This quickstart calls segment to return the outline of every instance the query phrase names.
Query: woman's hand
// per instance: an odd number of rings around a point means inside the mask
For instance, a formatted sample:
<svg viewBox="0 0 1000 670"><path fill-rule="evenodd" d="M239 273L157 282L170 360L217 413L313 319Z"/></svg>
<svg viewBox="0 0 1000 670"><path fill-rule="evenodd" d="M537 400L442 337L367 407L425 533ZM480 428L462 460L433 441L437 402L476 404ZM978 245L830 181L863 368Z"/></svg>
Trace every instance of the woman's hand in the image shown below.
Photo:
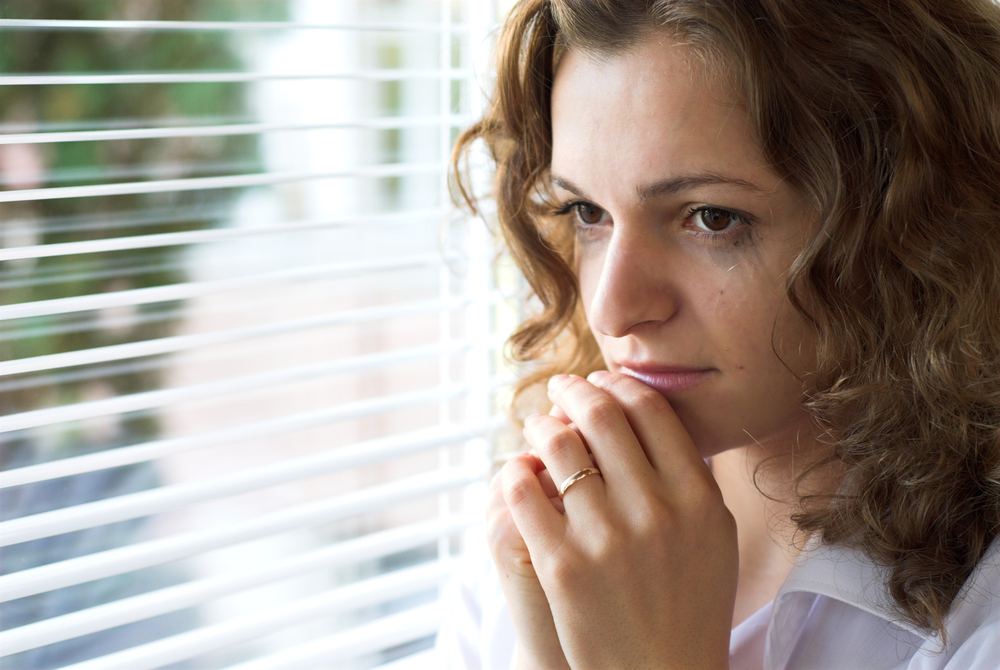
<svg viewBox="0 0 1000 670"><path fill-rule="evenodd" d="M575 425L576 430L555 416L536 415L525 422L525 436L546 470L528 455L507 463L502 473L503 501L516 529L504 528L504 547L515 546L514 531L523 539L524 553L517 576L522 592L510 604L519 637L522 629L537 630L545 663L554 658L549 620L542 603L547 603L562 652L572 668L726 668L738 570L735 522L709 470L664 396L636 380L620 374L596 373L589 380L560 374L549 382L549 397ZM565 492L563 513L551 503L556 484L592 464L591 456L603 475L583 478Z"/></svg>
<svg viewBox="0 0 1000 670"><path fill-rule="evenodd" d="M512 458L491 481L487 506L487 534L490 551L498 571L503 591L513 620L517 642L517 667L526 670L564 670L570 668L560 646L548 601L538 579L526 545L513 520L505 498L505 475L508 480L514 472L517 478L530 477L541 490L546 504L561 512L563 508L556 489L540 460L532 454L526 453Z"/></svg>

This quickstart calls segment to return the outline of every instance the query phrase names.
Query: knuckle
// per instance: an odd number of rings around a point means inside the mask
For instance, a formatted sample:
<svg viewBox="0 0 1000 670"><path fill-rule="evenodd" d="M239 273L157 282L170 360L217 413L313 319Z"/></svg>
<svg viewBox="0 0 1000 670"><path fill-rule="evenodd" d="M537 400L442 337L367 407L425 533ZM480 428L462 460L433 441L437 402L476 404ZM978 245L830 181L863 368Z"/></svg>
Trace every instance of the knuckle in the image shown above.
<svg viewBox="0 0 1000 670"><path fill-rule="evenodd" d="M566 552L561 552L548 559L545 571L554 586L561 591L571 590L579 586L582 577L580 567L581 562L577 557L570 555Z"/></svg>
<svg viewBox="0 0 1000 670"><path fill-rule="evenodd" d="M582 415L583 420L587 425L597 429L608 428L612 427L619 419L621 412L620 408L616 402L609 397L595 397L585 405Z"/></svg>
<svg viewBox="0 0 1000 670"><path fill-rule="evenodd" d="M590 533L588 539L589 552L593 560L600 565L612 564L620 554L621 548L628 545L627 541L620 529L608 524L595 524L595 528Z"/></svg>
<svg viewBox="0 0 1000 670"><path fill-rule="evenodd" d="M511 571L521 577L534 577L535 575L530 555L524 542L508 515L505 519L498 519L495 527L491 529L488 541L489 550L495 564L503 572Z"/></svg>
<svg viewBox="0 0 1000 670"><path fill-rule="evenodd" d="M664 397L649 387L644 386L641 388L631 390L631 403L634 408L640 412L656 410L660 410L666 403Z"/></svg>
<svg viewBox="0 0 1000 670"><path fill-rule="evenodd" d="M513 509L521 507L527 504L533 495L528 481L522 477L518 476L504 479L504 499L509 509Z"/></svg>
<svg viewBox="0 0 1000 670"><path fill-rule="evenodd" d="M653 503L640 506L632 512L631 524L639 535L644 538L665 534L670 534L676 525L676 521L670 509L664 505Z"/></svg>
<svg viewBox="0 0 1000 670"><path fill-rule="evenodd" d="M541 443L538 447L546 456L557 459L570 451L577 446L578 438L571 430L565 429L554 433Z"/></svg>
<svg viewBox="0 0 1000 670"><path fill-rule="evenodd" d="M683 497L679 499L688 511L686 518L690 519L692 524L701 528L723 529L727 531L735 531L735 519L725 504L721 492L713 481L705 481L700 478L693 478L684 488L682 492Z"/></svg>
<svg viewBox="0 0 1000 670"><path fill-rule="evenodd" d="M692 531L696 536L701 534L700 523L686 524L675 510L663 506L658 509L643 511L632 516L629 520L630 541L635 545L643 547L644 554L655 561L666 560L678 550L678 544L688 544L682 539L689 537Z"/></svg>

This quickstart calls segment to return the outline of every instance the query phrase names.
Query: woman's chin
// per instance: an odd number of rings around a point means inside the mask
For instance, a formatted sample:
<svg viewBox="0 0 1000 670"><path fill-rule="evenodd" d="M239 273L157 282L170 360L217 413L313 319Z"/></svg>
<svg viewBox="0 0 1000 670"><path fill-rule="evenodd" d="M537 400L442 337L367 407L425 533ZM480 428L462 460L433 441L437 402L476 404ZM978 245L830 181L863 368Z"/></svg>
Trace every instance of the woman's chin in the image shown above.
<svg viewBox="0 0 1000 670"><path fill-rule="evenodd" d="M746 433L739 432L743 439L739 440L732 430L719 430L727 427L723 426L718 417L706 417L691 411L683 402L673 401L671 405L702 458L706 459L733 448L741 446L748 439Z"/></svg>

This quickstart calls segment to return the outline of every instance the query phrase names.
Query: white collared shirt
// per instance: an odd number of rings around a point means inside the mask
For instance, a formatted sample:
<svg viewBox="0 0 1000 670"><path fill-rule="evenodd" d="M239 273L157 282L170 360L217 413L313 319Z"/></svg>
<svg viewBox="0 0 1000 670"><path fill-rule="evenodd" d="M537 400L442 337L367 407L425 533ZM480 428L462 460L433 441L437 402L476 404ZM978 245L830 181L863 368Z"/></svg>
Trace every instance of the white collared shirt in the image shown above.
<svg viewBox="0 0 1000 670"><path fill-rule="evenodd" d="M940 638L898 620L882 590L882 570L857 551L811 543L804 548L774 600L732 630L730 644L730 670L1000 670L1000 539L994 541L959 595L945 621L947 644L942 650ZM481 528L467 539L468 554L461 570L447 590L443 623L437 642L434 667L452 670L506 670L512 666L515 641L514 632L497 574L485 548L485 538Z"/></svg>

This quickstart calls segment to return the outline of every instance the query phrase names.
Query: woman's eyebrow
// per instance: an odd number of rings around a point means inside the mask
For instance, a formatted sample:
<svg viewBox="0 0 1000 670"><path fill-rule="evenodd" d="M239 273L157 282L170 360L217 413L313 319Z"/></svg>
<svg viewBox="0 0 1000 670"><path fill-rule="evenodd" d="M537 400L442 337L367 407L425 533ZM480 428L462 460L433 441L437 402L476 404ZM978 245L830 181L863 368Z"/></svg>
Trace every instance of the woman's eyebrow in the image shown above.
<svg viewBox="0 0 1000 670"><path fill-rule="evenodd" d="M691 175L683 175L655 182L651 184L636 187L636 192L641 201L665 195L672 195L703 186L710 185L728 185L759 194L764 194L768 192L754 183L743 179L711 173L702 173ZM571 181L565 178L553 175L549 178L552 183L582 198L588 197L582 189Z"/></svg>
<svg viewBox="0 0 1000 670"><path fill-rule="evenodd" d="M570 192L579 197L584 198L588 197L581 188L575 185L574 183L567 179L552 175L550 178L551 183L565 190Z"/></svg>
<svg viewBox="0 0 1000 670"><path fill-rule="evenodd" d="M712 173L703 173L692 175L684 175L659 181L648 185L636 187L636 192L641 201L664 195L672 195L703 186L710 185L728 185L759 194L767 193L764 189L752 182L743 179Z"/></svg>

